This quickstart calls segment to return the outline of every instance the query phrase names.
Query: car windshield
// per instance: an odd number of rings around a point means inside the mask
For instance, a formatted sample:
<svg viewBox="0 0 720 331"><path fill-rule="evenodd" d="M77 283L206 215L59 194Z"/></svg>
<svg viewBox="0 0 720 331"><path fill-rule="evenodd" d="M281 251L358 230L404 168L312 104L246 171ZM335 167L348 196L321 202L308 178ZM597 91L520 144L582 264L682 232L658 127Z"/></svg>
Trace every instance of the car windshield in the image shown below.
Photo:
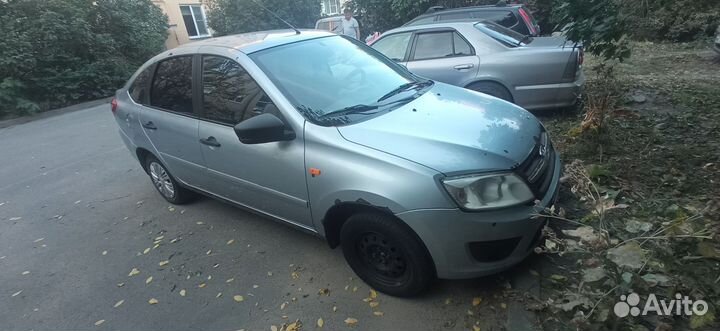
<svg viewBox="0 0 720 331"><path fill-rule="evenodd" d="M484 21L475 24L476 28L487 35L509 47L515 47L523 45L528 44L532 41L532 37L526 36L515 31L491 22Z"/></svg>
<svg viewBox="0 0 720 331"><path fill-rule="evenodd" d="M346 113L351 110L358 115L365 115L373 110L387 110L402 104L400 98L393 96L402 94L404 101L421 93L414 85L422 85L422 81L400 66L369 47L341 36L332 36L303 41L262 50L251 54L251 58L305 117L318 124L324 124L322 119ZM417 93L406 94L405 91L413 91Z"/></svg>

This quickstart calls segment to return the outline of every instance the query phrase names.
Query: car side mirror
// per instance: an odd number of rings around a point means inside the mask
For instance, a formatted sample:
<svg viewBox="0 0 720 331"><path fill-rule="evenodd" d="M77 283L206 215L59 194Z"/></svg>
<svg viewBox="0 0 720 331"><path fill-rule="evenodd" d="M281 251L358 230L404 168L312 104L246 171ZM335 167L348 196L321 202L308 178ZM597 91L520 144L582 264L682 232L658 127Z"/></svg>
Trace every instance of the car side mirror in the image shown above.
<svg viewBox="0 0 720 331"><path fill-rule="evenodd" d="M291 129L287 128L283 121L274 115L267 113L250 118L235 125L234 130L240 141L245 144L257 144L280 141L287 141L295 139L296 135Z"/></svg>

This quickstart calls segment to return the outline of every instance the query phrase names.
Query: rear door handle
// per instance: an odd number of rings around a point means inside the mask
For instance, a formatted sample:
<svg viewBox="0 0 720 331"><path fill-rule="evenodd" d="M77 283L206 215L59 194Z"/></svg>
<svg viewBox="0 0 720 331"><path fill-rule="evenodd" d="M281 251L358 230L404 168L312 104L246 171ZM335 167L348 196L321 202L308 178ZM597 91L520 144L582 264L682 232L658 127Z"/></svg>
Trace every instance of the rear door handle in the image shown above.
<svg viewBox="0 0 720 331"><path fill-rule="evenodd" d="M156 130L157 128L152 121L149 121L142 123L142 127L143 127L150 130Z"/></svg>
<svg viewBox="0 0 720 331"><path fill-rule="evenodd" d="M221 145L216 139L215 137L211 136L210 137L203 139L199 139L200 143L210 146L215 147L220 147Z"/></svg>
<svg viewBox="0 0 720 331"><path fill-rule="evenodd" d="M454 69L458 70L469 69L473 68L475 66L472 64L461 64L463 65L458 65L454 66Z"/></svg>

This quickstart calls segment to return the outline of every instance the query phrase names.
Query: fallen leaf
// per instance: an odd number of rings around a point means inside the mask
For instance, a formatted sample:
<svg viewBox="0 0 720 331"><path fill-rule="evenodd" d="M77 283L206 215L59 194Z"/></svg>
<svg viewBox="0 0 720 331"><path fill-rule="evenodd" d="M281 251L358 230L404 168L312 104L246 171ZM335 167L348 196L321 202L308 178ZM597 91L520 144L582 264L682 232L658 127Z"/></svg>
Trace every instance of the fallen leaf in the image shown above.
<svg viewBox="0 0 720 331"><path fill-rule="evenodd" d="M652 228L652 223L635 220L631 219L626 222L625 230L630 233L647 232L651 230Z"/></svg>
<svg viewBox="0 0 720 331"><path fill-rule="evenodd" d="M325 296L329 295L329 289L327 288L322 288L318 291L318 295L327 295Z"/></svg>
<svg viewBox="0 0 720 331"><path fill-rule="evenodd" d="M26 275L30 273L30 271L26 271L22 272L22 275Z"/></svg>
<svg viewBox="0 0 720 331"><path fill-rule="evenodd" d="M116 308L123 304L124 302L124 300L121 300L117 302L114 306L114 308Z"/></svg>
<svg viewBox="0 0 720 331"><path fill-rule="evenodd" d="M206 253L206 255L210 255L212 252L212 250L208 250Z"/></svg>
<svg viewBox="0 0 720 331"><path fill-rule="evenodd" d="M126 284L122 283L119 283L118 282L117 287L122 287Z"/></svg>
<svg viewBox="0 0 720 331"><path fill-rule="evenodd" d="M139 274L140 272L137 268L133 268L129 274L128 275L129 277L132 276Z"/></svg>
<svg viewBox="0 0 720 331"><path fill-rule="evenodd" d="M228 240L226 244L229 245L231 245L234 241L234 239L230 239L232 240Z"/></svg>
<svg viewBox="0 0 720 331"><path fill-rule="evenodd" d="M473 331L481 331L481 328L479 326L473 325Z"/></svg>
<svg viewBox="0 0 720 331"><path fill-rule="evenodd" d="M474 297L472 301L472 305L474 306L478 306L482 301L482 298L480 297Z"/></svg>
<svg viewBox="0 0 720 331"><path fill-rule="evenodd" d="M323 328L324 324L324 320L321 318L320 317L317 321L317 324L318 328Z"/></svg>
<svg viewBox="0 0 720 331"><path fill-rule="evenodd" d="M255 289L259 287L259 285L253 285L253 289Z"/></svg>
<svg viewBox="0 0 720 331"><path fill-rule="evenodd" d="M374 308L378 306L379 304L379 302L376 302L372 301L374 302L369 302L369 306L372 308Z"/></svg>
<svg viewBox="0 0 720 331"><path fill-rule="evenodd" d="M107 255L107 251L106 250L102 252L102 255Z"/></svg>
<svg viewBox="0 0 720 331"><path fill-rule="evenodd" d="M234 301L239 302L240 302L244 301L244 297L241 295L237 295L233 296Z"/></svg>
<svg viewBox="0 0 720 331"><path fill-rule="evenodd" d="M181 296L185 297L186 295L186 291L185 289L181 289L179 292L180 296Z"/></svg>
<svg viewBox="0 0 720 331"><path fill-rule="evenodd" d="M278 331L278 329L275 325L271 325L270 329L272 330L270 331Z"/></svg>
<svg viewBox="0 0 720 331"><path fill-rule="evenodd" d="M550 276L550 279L557 281L564 281L568 278L562 275L554 274Z"/></svg>
<svg viewBox="0 0 720 331"><path fill-rule="evenodd" d="M283 310L284 310L284 309L286 306L287 302L283 302L280 306L280 309Z"/></svg>
<svg viewBox="0 0 720 331"><path fill-rule="evenodd" d="M296 320L296 321L291 323L286 326L285 331L299 331L302 325L302 324L300 321Z"/></svg>
<svg viewBox="0 0 720 331"><path fill-rule="evenodd" d="M195 223L198 225L202 225L205 223L201 221L199 221Z"/></svg>
<svg viewBox="0 0 720 331"><path fill-rule="evenodd" d="M506 309L507 307L508 306L504 303L501 303L500 305L502 309Z"/></svg>
<svg viewBox="0 0 720 331"><path fill-rule="evenodd" d="M153 277L151 276L147 278L145 282L147 284L149 284L151 281L152 283Z"/></svg>
<svg viewBox="0 0 720 331"><path fill-rule="evenodd" d="M332 310L334 311L332 312L336 312L337 310L337 306L333 306Z"/></svg>
<svg viewBox="0 0 720 331"><path fill-rule="evenodd" d="M150 252L151 248L150 247L146 248L143 252L143 254L148 254Z"/></svg>
<svg viewBox="0 0 720 331"><path fill-rule="evenodd" d="M344 321L347 325L351 326L355 326L353 325L357 324L358 320L354 318L348 317L350 318L345 319Z"/></svg>
<svg viewBox="0 0 720 331"><path fill-rule="evenodd" d="M21 291L15 292L15 293L10 296L13 297L17 296L22 293L23 290L19 290Z"/></svg>
<svg viewBox="0 0 720 331"><path fill-rule="evenodd" d="M638 269L643 266L645 258L645 253L637 242L631 241L621 246L608 250L607 257L619 267L627 267L631 269Z"/></svg>
<svg viewBox="0 0 720 331"><path fill-rule="evenodd" d="M207 285L204 283L202 283L198 285L199 288L203 288Z"/></svg>
<svg viewBox="0 0 720 331"><path fill-rule="evenodd" d="M152 305L159 303L158 302L160 301L156 300L158 299L152 298L147 302Z"/></svg>
<svg viewBox="0 0 720 331"><path fill-rule="evenodd" d="M93 324L96 326L98 326L104 323L105 321L106 320L102 319L97 321Z"/></svg>
<svg viewBox="0 0 720 331"><path fill-rule="evenodd" d="M171 206L169 206L168 209L170 212L174 212L175 210L175 208Z"/></svg>
<svg viewBox="0 0 720 331"><path fill-rule="evenodd" d="M34 239L34 243L36 243L44 240L46 238L42 237L44 238L39 238L35 240Z"/></svg>
<svg viewBox="0 0 720 331"><path fill-rule="evenodd" d="M153 247L153 249L157 249L159 246L159 244L155 244Z"/></svg>
<svg viewBox="0 0 720 331"><path fill-rule="evenodd" d="M299 277L299 273L295 271L294 270L291 274L292 279L298 279Z"/></svg>
<svg viewBox="0 0 720 331"><path fill-rule="evenodd" d="M160 266L164 266L168 264L170 262L167 260L163 261L162 261L157 264Z"/></svg>
<svg viewBox="0 0 720 331"><path fill-rule="evenodd" d="M230 278L226 280L226 283L230 283L230 282L234 281L234 278Z"/></svg>
<svg viewBox="0 0 720 331"><path fill-rule="evenodd" d="M657 285L664 286L668 286L670 281L670 278L664 275L658 274L647 274L640 277L647 282L650 287L656 286Z"/></svg>
<svg viewBox="0 0 720 331"><path fill-rule="evenodd" d="M268 277L272 276L274 274L272 272L268 271L267 274Z"/></svg>
<svg viewBox="0 0 720 331"><path fill-rule="evenodd" d="M377 297L377 293L374 289L370 289L370 296L372 299L376 299Z"/></svg>
<svg viewBox="0 0 720 331"><path fill-rule="evenodd" d="M356 285L354 288L353 286L352 292L356 292L358 289Z"/></svg>
<svg viewBox="0 0 720 331"><path fill-rule="evenodd" d="M216 296L216 298L218 298L222 296L222 292L219 292Z"/></svg>
<svg viewBox="0 0 720 331"><path fill-rule="evenodd" d="M445 305L448 305L452 303L452 299L448 298L446 298L444 302Z"/></svg>
<svg viewBox="0 0 720 331"><path fill-rule="evenodd" d="M22 217L13 217L8 220L10 221L17 221L22 219Z"/></svg>
<svg viewBox="0 0 720 331"><path fill-rule="evenodd" d="M588 269L584 269L583 274L583 281L586 282L593 282L598 281L606 277L606 273L604 268L601 264L601 266L594 268Z"/></svg>

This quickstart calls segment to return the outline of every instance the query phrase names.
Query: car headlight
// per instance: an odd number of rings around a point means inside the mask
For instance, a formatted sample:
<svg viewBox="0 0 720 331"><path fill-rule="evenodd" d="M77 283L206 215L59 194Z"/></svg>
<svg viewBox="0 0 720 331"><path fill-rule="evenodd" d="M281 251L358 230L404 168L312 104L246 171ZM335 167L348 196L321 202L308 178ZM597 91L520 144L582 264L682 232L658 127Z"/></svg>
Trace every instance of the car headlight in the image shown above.
<svg viewBox="0 0 720 331"><path fill-rule="evenodd" d="M458 204L464 209L477 210L506 207L524 203L535 199L534 195L524 181L514 174L510 173L502 174L472 175L468 176L447 178L442 180L443 185L447 191Z"/></svg>

